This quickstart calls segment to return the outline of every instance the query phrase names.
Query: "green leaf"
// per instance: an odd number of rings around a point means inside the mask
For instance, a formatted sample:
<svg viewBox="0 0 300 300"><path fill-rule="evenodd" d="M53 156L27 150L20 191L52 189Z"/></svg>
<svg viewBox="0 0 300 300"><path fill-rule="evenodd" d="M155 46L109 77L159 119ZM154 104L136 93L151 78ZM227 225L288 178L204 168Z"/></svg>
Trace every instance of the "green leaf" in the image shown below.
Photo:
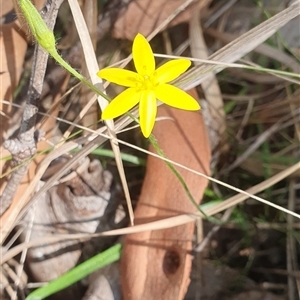
<svg viewBox="0 0 300 300"><path fill-rule="evenodd" d="M120 259L122 245L119 243L108 249L102 252L82 263L63 275L42 287L37 289L31 293L27 296L26 300L41 300L61 290L62 290L97 270L106 266Z"/></svg>

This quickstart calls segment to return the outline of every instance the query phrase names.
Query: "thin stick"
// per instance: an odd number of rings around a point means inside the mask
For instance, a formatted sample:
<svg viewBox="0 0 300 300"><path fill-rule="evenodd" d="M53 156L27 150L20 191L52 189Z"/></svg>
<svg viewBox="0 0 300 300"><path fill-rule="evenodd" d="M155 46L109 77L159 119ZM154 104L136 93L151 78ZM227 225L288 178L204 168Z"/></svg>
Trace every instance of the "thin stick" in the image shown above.
<svg viewBox="0 0 300 300"><path fill-rule="evenodd" d="M29 158L33 156L36 152L36 143L35 132L36 118L38 111L38 104L42 90L48 57L48 53L41 48L37 43L35 48L33 64L25 109L23 114L19 133L17 138L8 140L3 143L4 147L12 153L12 168L20 165L12 174L6 185L1 198L0 215L1 215L8 209L12 202L14 195L18 188L22 179L28 170L29 164ZM41 13L49 28L53 29L57 15L58 9L63 0L48 0L44 8Z"/></svg>

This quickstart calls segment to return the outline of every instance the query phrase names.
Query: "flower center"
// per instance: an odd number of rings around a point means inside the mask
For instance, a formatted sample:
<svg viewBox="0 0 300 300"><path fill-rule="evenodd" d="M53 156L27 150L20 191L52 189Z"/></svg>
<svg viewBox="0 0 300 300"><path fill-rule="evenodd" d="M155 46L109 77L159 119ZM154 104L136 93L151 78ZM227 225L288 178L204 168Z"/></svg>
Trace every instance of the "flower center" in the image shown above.
<svg viewBox="0 0 300 300"><path fill-rule="evenodd" d="M157 85L157 81L156 83L154 76L152 76L144 75L143 77L142 88L145 89L152 89Z"/></svg>

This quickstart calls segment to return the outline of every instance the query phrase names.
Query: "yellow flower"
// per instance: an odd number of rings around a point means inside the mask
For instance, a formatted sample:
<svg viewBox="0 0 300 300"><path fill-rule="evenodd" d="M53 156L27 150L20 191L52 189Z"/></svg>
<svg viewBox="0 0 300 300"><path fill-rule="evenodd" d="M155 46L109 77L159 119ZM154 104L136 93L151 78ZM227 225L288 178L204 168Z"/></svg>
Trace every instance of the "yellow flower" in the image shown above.
<svg viewBox="0 0 300 300"><path fill-rule="evenodd" d="M150 136L154 125L157 112L157 99L164 103L177 108L188 110L196 110L200 109L198 102L188 94L178 88L167 83L173 80L186 71L192 63L186 59L178 59L169 61L157 69L155 69L155 59L150 45L143 35L138 34L134 39L132 51L134 64L138 73L127 70L115 68L109 68L101 70L97 73L98 76L111 82L127 87L127 89L112 100L102 113L102 120L115 118L125 113L139 103L140 126L143 134L146 138Z"/></svg>

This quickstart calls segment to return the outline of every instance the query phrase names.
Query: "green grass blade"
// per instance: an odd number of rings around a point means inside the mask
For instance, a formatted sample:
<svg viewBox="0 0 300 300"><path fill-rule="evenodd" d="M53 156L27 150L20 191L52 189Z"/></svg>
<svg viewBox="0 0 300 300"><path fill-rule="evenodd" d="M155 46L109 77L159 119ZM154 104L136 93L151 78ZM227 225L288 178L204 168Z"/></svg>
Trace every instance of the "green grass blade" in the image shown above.
<svg viewBox="0 0 300 300"><path fill-rule="evenodd" d="M37 289L31 293L27 296L26 300L41 300L69 286L85 277L95 271L116 261L120 258L122 244L117 244L112 247L98 254L86 261L82 263L60 277L56 279L42 287Z"/></svg>
<svg viewBox="0 0 300 300"><path fill-rule="evenodd" d="M120 155L123 161L128 162L135 165L140 166L146 166L146 160L135 155L133 155L126 153L121 153ZM114 158L115 156L112 150L100 148L98 148L94 150L93 149L92 154L93 154L105 157Z"/></svg>

